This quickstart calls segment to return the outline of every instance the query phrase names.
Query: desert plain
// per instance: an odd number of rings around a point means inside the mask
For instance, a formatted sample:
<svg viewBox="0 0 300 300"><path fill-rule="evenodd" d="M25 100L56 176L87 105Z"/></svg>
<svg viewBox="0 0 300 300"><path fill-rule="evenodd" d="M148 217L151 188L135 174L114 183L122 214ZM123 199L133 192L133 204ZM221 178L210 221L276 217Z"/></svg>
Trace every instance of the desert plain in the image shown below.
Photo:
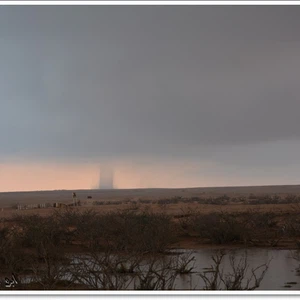
<svg viewBox="0 0 300 300"><path fill-rule="evenodd" d="M268 256L278 253L293 253L292 272L298 272L297 264L300 260L300 185L268 186L156 189L67 190L0 193L0 260L3 276L9 273L16 274L20 283L17 289L174 289L176 280L181 280L179 287L183 287L188 281L180 277L188 274L194 278L200 277L204 280L202 286L192 285L183 288L188 289L249 289L299 288L295 279L298 273L290 279L289 258L284 257L275 261L272 268L279 268L284 261L287 274L283 275L280 282L274 283L271 275L267 276L265 285L260 286L270 262ZM232 257L231 267L226 274L218 271L225 258L225 250L228 258ZM208 264L207 257L211 252L213 265L201 267L195 274L194 264ZM214 270L220 284L216 287L212 274L206 272L207 268ZM235 279L229 285L221 286L229 275ZM250 249L249 256L251 261L247 261L248 254L242 254L243 249ZM255 259L262 259L260 266ZM243 279L249 277L245 286ZM234 251L241 251L237 256ZM239 272L244 272L242 278ZM249 269L251 274L245 273Z"/></svg>
<svg viewBox="0 0 300 300"><path fill-rule="evenodd" d="M205 215L229 215L235 216L244 214L251 215L250 219L257 217L275 219L281 238L273 246L284 248L297 248L298 237L292 237L287 235L284 230L291 221L298 217L300 213L300 185L284 185L280 186L252 186L230 187L212 187L165 189L115 189L107 190L103 189L85 190L64 190L44 191L12 192L0 193L0 218L8 220L18 216L24 216L37 215L46 217L56 212L62 212L66 210L71 210L81 213L85 211L92 211L97 214L118 213L126 212L162 214L167 215L177 224L194 214L198 216ZM198 248L215 246L216 247L223 246L235 247L236 241L220 243L210 242L205 239L197 238L197 234L179 234L179 238L174 246L186 248ZM76 192L76 198L80 206L73 206L72 192ZM56 203L63 206L59 208L54 207ZM269 246L268 242L260 246ZM43 209L38 207L44 203ZM17 209L19 204L21 209ZM210 227L214 226L213 222Z"/></svg>

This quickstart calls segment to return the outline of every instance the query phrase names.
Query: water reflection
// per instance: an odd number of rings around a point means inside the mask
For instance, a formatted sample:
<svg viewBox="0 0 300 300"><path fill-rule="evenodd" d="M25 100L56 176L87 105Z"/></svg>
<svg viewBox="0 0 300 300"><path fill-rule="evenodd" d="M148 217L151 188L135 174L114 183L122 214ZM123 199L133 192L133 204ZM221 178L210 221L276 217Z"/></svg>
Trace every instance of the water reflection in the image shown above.
<svg viewBox="0 0 300 300"><path fill-rule="evenodd" d="M251 269L270 261L269 267L258 289L256 290L300 290L300 278L297 274L296 269L299 264L296 260L292 258L292 252L288 250L251 249L247 249L247 263L249 264L248 275ZM179 276L176 282L176 289L189 290L190 289L190 281L192 281L192 289L202 289L204 286L202 280L199 280L199 273L210 267L212 263L211 257L217 252L208 249L194 250L194 254L196 261L194 272L189 277ZM228 257L221 265L224 273L231 271L229 262ZM245 253L245 249L234 250L236 260L239 260ZM289 282L293 282L289 288L283 287Z"/></svg>
<svg viewBox="0 0 300 300"><path fill-rule="evenodd" d="M277 250L250 248L252 249L240 249L232 251L227 250L220 266L224 275L232 272L232 267L229 259L230 255L234 255L235 261L237 264L246 254L248 267L245 278L250 278L252 269L269 262L269 267L260 285L256 290L300 290L300 278L296 270L299 266L299 262L293 258L295 251L285 250ZM191 263L194 267L191 273L183 274L178 274L175 279L173 288L177 290L203 290L205 286L204 282L200 275L211 270L211 266L213 265L212 256L217 254L219 250L206 249L196 250L186 250L178 249L174 252L183 254L191 253L196 259ZM87 257L81 255L80 259L74 257L72 264L74 265L79 264L83 259L86 269L95 264ZM138 284L136 275L132 274L124 275L131 281L128 285L126 283L127 290L134 290ZM148 268L147 261L141 261L139 270L146 273ZM63 279L68 280L72 277L71 273L65 275ZM171 260L177 256L169 255L165 258ZM101 273L100 269L95 269L95 271ZM31 282L28 277L25 281ZM243 281L243 286L247 282ZM97 265L101 268L101 264Z"/></svg>

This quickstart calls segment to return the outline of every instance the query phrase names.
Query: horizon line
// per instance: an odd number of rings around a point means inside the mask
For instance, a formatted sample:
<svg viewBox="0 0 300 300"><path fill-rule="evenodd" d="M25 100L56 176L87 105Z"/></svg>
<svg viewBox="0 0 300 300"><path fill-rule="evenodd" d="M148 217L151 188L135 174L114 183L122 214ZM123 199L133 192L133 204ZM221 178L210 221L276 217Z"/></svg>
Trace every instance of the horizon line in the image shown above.
<svg viewBox="0 0 300 300"><path fill-rule="evenodd" d="M203 189L216 188L214 189L223 188L233 188L254 187L273 187L294 186L300 186L300 182L299 184L278 184L256 185L244 185L222 186L208 186L186 187L172 187L170 188L166 187L162 187L136 188L121 188L101 189L97 188L85 189L64 189L42 190L27 190L5 191L0 191L0 194L5 193L22 193L43 192L47 192L68 191L112 191L133 190L167 190L188 189Z"/></svg>

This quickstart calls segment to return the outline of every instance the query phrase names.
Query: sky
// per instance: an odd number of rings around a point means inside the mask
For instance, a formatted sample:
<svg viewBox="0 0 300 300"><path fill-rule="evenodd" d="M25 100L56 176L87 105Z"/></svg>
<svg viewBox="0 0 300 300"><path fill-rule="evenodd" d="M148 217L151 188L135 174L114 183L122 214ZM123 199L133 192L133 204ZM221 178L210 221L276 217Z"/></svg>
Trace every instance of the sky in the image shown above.
<svg viewBox="0 0 300 300"><path fill-rule="evenodd" d="M114 188L185 187L296 184L300 184L300 34L300 6L230 6L0 6L0 191L71 189L83 189L98 188L101 166L108 165L114 172Z"/></svg>

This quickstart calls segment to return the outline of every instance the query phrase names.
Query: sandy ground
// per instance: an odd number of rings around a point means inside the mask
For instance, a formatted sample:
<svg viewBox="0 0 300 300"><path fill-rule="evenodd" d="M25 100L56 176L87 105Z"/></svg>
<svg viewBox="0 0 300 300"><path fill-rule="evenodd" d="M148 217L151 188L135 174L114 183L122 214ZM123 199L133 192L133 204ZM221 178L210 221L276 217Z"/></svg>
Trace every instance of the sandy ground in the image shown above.
<svg viewBox="0 0 300 300"><path fill-rule="evenodd" d="M289 194L300 195L300 185L289 185L285 186L266 186L232 187L197 188L164 189L127 189L105 190L67 190L20 192L4 192L0 193L0 207L11 206L12 204L19 203L33 204L40 203L62 201L72 201L72 192L76 192L79 199L83 200L87 199L87 196L92 196L92 201L97 200L122 200L129 199L136 200L140 198L143 199L159 199L177 197L183 197L187 198L194 197L207 197L220 196L225 194L231 197L247 196L251 194L258 195L276 195L284 196Z"/></svg>
<svg viewBox="0 0 300 300"><path fill-rule="evenodd" d="M182 203L178 204L171 204L164 207L157 205L150 205L142 204L138 206L138 210L145 211L160 212L164 212L168 214L173 216L177 216L183 214L187 214L191 211L195 211L196 210L202 213L220 212L221 211L238 212L247 211L250 209L255 211L264 212L269 211L281 213L288 213L293 211L293 206L288 204L260 205L231 205L231 204L224 206L215 205L199 204L187 204ZM4 208L0 213L0 218L7 218L11 217L15 214L29 215L32 214L38 214L42 216L46 216L60 209L51 207L49 208L33 209L19 210L8 208ZM76 207L76 209L83 210L93 209L95 211L100 213L104 213L112 211L119 211L131 209L130 205L123 204L121 205L103 205L99 206L85 205L80 207Z"/></svg>
<svg viewBox="0 0 300 300"><path fill-rule="evenodd" d="M252 210L254 213L259 212L273 212L278 214L282 220L291 215L295 214L295 204L258 204L254 205L248 204L242 201L238 202L234 202L224 205L202 204L193 202L189 203L178 202L177 204L159 204L159 200L168 199L175 197L182 197L182 199L189 199L193 197L208 198L226 195L232 198L244 197L246 200L250 194L259 196L262 195L278 195L283 197L287 195L300 195L300 186L281 186L249 187L207 188L177 189L147 189L125 190L80 190L76 191L78 200L84 205L77 207L68 207L79 211L92 210L101 213L122 211L125 210L133 210L159 212L163 212L175 217L175 222L179 222L181 217L195 211L198 211L204 214L214 212L239 212ZM47 203L52 205L56 202L68 204L72 204L72 191L67 191L47 191L25 192L0 193L0 219L8 219L7 221L16 214L21 215L25 215L38 214L42 216L46 216L62 209L53 207L43 208L35 208L18 210L12 206L18 204L24 205L35 204L43 204ZM177 248L194 249L218 247L239 247L242 245L214 245L204 240L190 236L181 236L178 240L172 247ZM295 249L296 245L294 239L282 239L277 247L285 249ZM141 203L137 200L146 200L157 201L156 205L152 203L148 204ZM94 200L103 203L100 205L93 205Z"/></svg>
<svg viewBox="0 0 300 300"><path fill-rule="evenodd" d="M274 195L285 196L289 194L300 195L300 185L293 185L291 186L268 186L246 187L227 187L205 188L158 189L139 189L117 190L80 190L76 191L77 197L84 204L79 209L92 209L98 212L104 212L128 209L132 208L132 203L125 203L129 201L136 201L140 199L147 200L152 200L168 199L174 197L180 197L185 198L198 197L205 198L221 196L225 194L230 197L247 197L251 194L258 195ZM52 204L56 202L70 204L72 203L72 191L66 190L60 191L45 191L0 193L0 217L9 217L16 213L28 214L37 213L41 215L47 215L58 209L52 207L46 208L21 210L13 209L12 206L18 204L22 205L47 203ZM250 209L264 211L285 212L289 212L293 210L293 205L287 204L272 204L250 205L242 203L236 203L225 205L197 204L198 203L179 203L177 204L169 204L165 205L157 204L138 204L138 210L151 210L154 212L165 212L171 215L178 215L186 213L190 210L198 210L204 213L209 213L215 211L232 211L236 212ZM104 205L92 205L93 201L100 201ZM119 201L117 205L111 204L115 201ZM88 200L88 196L93 197Z"/></svg>

